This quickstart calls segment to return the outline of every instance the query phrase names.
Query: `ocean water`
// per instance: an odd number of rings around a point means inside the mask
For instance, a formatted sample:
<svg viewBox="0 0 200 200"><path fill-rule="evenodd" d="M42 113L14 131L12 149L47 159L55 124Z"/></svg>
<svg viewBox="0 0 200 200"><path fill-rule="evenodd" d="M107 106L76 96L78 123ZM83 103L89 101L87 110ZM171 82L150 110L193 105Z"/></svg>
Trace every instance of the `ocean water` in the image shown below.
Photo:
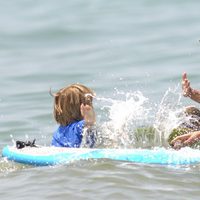
<svg viewBox="0 0 200 200"><path fill-rule="evenodd" d="M200 106L181 95L181 74L186 71L193 87L200 88L199 76L200 54L200 14L199 10L200 2L195 0L172 0L167 1L159 0L122 1L116 0L60 1L28 1L18 0L16 1L1 1L0 6L0 118L0 149L16 140L31 140L36 138L36 143L49 146L56 124L52 116L53 100L49 93L50 87L53 92L67 85L78 82L86 85L94 90L96 94L94 101L98 125L101 129L101 136L106 147L129 148L137 146L129 137L137 127L154 126L158 128L165 141L171 129L178 123L177 114L184 106L191 105ZM187 166L170 166L148 165L108 160L75 162L65 166L47 167L30 167L6 161L0 157L0 200L14 199L18 200L27 199L140 199L199 199L200 175L200 168L199 164ZM156 145L163 146L167 145L163 141ZM141 147L146 146L142 142Z"/></svg>

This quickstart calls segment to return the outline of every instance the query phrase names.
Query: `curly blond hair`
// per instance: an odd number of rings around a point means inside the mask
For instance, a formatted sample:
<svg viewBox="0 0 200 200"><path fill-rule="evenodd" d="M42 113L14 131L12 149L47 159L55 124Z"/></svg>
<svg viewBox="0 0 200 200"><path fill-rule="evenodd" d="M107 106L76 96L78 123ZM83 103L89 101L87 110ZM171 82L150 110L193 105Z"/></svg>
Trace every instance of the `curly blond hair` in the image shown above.
<svg viewBox="0 0 200 200"><path fill-rule="evenodd" d="M61 89L57 92L58 93L53 94L54 98L54 117L57 123L61 125L65 126L75 121L83 120L83 116L81 114L80 107L82 103L87 104L92 106L92 98L94 94L92 90L89 88L83 85L79 84L73 84L69 86Z"/></svg>

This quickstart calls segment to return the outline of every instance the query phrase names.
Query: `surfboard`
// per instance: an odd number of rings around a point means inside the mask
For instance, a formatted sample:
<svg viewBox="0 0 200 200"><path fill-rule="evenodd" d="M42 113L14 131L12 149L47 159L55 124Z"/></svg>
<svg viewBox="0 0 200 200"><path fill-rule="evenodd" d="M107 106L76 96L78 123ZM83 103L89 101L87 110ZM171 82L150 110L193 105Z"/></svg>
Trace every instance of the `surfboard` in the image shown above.
<svg viewBox="0 0 200 200"><path fill-rule="evenodd" d="M98 149L76 148L72 148L50 147L27 147L20 149L15 148L17 147L9 146L5 146L2 151L2 156L10 160L20 163L38 166L46 166L51 165L66 164L75 161L79 160L98 159L109 159L114 160L131 162L138 163L150 164L171 165L186 165L198 163L200 162L200 150L195 150L187 147L182 149L178 151L170 149L161 148L149 149Z"/></svg>

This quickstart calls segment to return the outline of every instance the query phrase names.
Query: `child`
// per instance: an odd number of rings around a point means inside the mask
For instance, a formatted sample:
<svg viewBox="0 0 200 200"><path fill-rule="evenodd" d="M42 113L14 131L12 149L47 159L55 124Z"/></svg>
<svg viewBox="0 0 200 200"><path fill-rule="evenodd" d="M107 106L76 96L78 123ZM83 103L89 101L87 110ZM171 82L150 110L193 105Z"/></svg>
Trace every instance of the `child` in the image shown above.
<svg viewBox="0 0 200 200"><path fill-rule="evenodd" d="M183 135L176 137L171 143L175 149L178 149L184 146L192 145L193 144L198 141L200 141L200 129L199 129ZM193 89L190 85L190 81L188 80L187 75L186 73L183 73L182 80L182 84L183 96L188 97L197 102L200 103L200 91L198 90Z"/></svg>
<svg viewBox="0 0 200 200"><path fill-rule="evenodd" d="M86 142L89 147L93 147L95 142L95 134L89 131L95 123L95 115L92 103L93 98L94 94L92 90L83 85L79 84L73 84L69 86L61 89L55 94L53 94L54 98L54 117L59 126L55 132L53 136L52 143L53 146L62 147L72 147L76 148L80 147L83 138L84 128L86 128L90 134L86 136Z"/></svg>
<svg viewBox="0 0 200 200"><path fill-rule="evenodd" d="M184 109L184 113L187 118L187 119L176 128L173 129L168 138L168 141L171 146L175 149L178 149L184 146L189 146L194 148L198 146L199 144L199 142L195 140L198 139L196 134L198 132L200 132L200 110L197 108L193 106L189 106ZM195 132L196 132L194 136L196 137L194 137L191 135ZM192 136L191 138L189 137Z"/></svg>

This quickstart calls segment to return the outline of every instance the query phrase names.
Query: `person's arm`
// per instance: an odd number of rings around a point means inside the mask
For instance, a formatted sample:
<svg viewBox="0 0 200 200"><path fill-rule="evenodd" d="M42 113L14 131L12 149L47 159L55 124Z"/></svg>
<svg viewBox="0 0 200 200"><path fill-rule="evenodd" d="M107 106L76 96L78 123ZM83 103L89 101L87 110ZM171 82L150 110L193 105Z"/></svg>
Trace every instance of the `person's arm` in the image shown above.
<svg viewBox="0 0 200 200"><path fill-rule="evenodd" d="M84 120L85 120L86 126L90 126L89 127L94 125L96 121L96 118L94 110L92 106L85 104L87 105L81 104L80 108L81 112L82 115Z"/></svg>
<svg viewBox="0 0 200 200"><path fill-rule="evenodd" d="M185 146L189 146L200 140L200 131L197 131L193 132L176 137L174 140L173 139L171 143L175 149L180 149L180 148Z"/></svg>
<svg viewBox="0 0 200 200"><path fill-rule="evenodd" d="M190 81L188 80L187 75L186 73L183 73L182 78L182 84L183 96L188 97L197 102L200 103L200 91L198 90L193 89L190 85Z"/></svg>

